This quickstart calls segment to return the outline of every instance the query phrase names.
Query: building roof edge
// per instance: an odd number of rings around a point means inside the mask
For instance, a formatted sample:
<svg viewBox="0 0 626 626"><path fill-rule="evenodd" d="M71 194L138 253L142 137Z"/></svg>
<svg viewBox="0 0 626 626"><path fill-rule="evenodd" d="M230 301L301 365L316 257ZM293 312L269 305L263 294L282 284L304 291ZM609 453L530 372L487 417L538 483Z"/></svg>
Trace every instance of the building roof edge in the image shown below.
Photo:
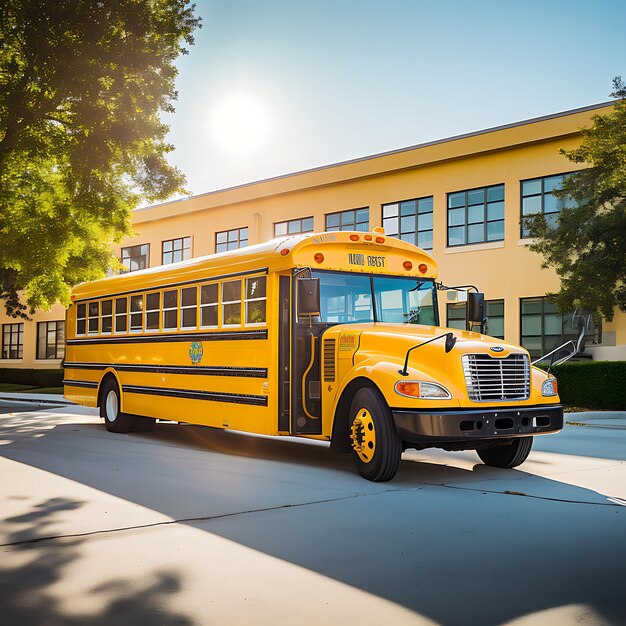
<svg viewBox="0 0 626 626"><path fill-rule="evenodd" d="M421 143L409 146L319 166L244 183L237 185L183 197L135 209L133 212L140 212L194 199L205 197L258 185L343 166L353 164L423 148L460 140L540 122L603 108L615 103L613 100L528 119L448 137Z"/></svg>

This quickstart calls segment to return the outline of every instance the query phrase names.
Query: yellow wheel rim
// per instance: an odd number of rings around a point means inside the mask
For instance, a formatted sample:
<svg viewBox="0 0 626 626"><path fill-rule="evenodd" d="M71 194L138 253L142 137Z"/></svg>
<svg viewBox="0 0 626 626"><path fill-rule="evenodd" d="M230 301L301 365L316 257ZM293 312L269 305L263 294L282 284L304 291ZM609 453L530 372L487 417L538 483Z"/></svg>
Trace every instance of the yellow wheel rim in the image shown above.
<svg viewBox="0 0 626 626"><path fill-rule="evenodd" d="M373 458L376 447L376 439L374 423L370 413L367 409L363 408L357 412L351 428L351 444L361 460L365 463L369 463Z"/></svg>

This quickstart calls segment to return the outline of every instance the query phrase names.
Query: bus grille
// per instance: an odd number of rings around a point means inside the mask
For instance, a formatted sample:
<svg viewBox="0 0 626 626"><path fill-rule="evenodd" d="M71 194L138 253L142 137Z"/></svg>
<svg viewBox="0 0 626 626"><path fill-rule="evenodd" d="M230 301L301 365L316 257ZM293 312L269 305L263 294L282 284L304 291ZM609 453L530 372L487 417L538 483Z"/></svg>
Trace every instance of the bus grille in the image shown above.
<svg viewBox="0 0 626 626"><path fill-rule="evenodd" d="M530 368L528 356L524 354L512 354L504 358L494 358L487 354L470 354L462 356L462 361L467 390L470 400L486 402L521 400L528 399L530 394Z"/></svg>
<svg viewBox="0 0 626 626"><path fill-rule="evenodd" d="M336 374L335 369L335 349L336 339L326 339L325 338L323 348L324 382L334 382Z"/></svg>

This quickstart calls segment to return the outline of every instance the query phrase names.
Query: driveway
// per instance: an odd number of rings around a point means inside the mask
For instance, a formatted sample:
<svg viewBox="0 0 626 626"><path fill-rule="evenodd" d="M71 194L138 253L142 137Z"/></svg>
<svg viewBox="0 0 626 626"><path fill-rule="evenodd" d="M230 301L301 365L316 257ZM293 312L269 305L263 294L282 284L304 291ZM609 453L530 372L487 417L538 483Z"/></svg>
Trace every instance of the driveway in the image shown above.
<svg viewBox="0 0 626 626"><path fill-rule="evenodd" d="M529 460L515 471L484 467L473 452L406 451L396 480L376 485L357 476L349 456L331 454L326 444L287 438L278 439L163 422L151 434L108 434L95 412L81 406L6 414L0 417L0 494L2 505L0 596L3 623L10 625L239 624L625 624L623 593L626 567L626 422L621 416L593 419L575 414L561 434L537 438Z"/></svg>

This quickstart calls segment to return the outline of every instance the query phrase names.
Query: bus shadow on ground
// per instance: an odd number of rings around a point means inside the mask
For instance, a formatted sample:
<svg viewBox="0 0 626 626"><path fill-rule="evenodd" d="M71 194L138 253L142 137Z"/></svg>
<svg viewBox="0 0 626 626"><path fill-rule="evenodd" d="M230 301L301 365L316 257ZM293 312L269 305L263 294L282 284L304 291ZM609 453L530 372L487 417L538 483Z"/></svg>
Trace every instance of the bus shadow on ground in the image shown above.
<svg viewBox="0 0 626 626"><path fill-rule="evenodd" d="M31 447L24 441L2 447L6 457L45 470L156 511L194 527L386 599L443 624L500 624L528 615L575 605L587 607L591 616L602 624L623 624L626 617L620 591L626 568L626 549L623 532L626 510L595 491L514 470L500 470L479 465L466 469L411 459L404 460L394 482L370 484L356 474L350 455L332 455L326 445L267 438L188 425L160 424L152 434L111 435L95 423L61 424L40 434ZM38 583L42 591L59 569L55 561L69 558L51 547L41 572L36 562L8 577L21 598ZM150 623L157 589L138 589L137 623ZM77 503L47 502L40 519ZM111 613L99 621L79 621L86 624L112 623ZM60 453L61 445L69 446L74 454ZM40 513L34 511L34 520L22 520L37 524ZM187 623L173 615L169 623ZM108 611L117 611L115 600Z"/></svg>

